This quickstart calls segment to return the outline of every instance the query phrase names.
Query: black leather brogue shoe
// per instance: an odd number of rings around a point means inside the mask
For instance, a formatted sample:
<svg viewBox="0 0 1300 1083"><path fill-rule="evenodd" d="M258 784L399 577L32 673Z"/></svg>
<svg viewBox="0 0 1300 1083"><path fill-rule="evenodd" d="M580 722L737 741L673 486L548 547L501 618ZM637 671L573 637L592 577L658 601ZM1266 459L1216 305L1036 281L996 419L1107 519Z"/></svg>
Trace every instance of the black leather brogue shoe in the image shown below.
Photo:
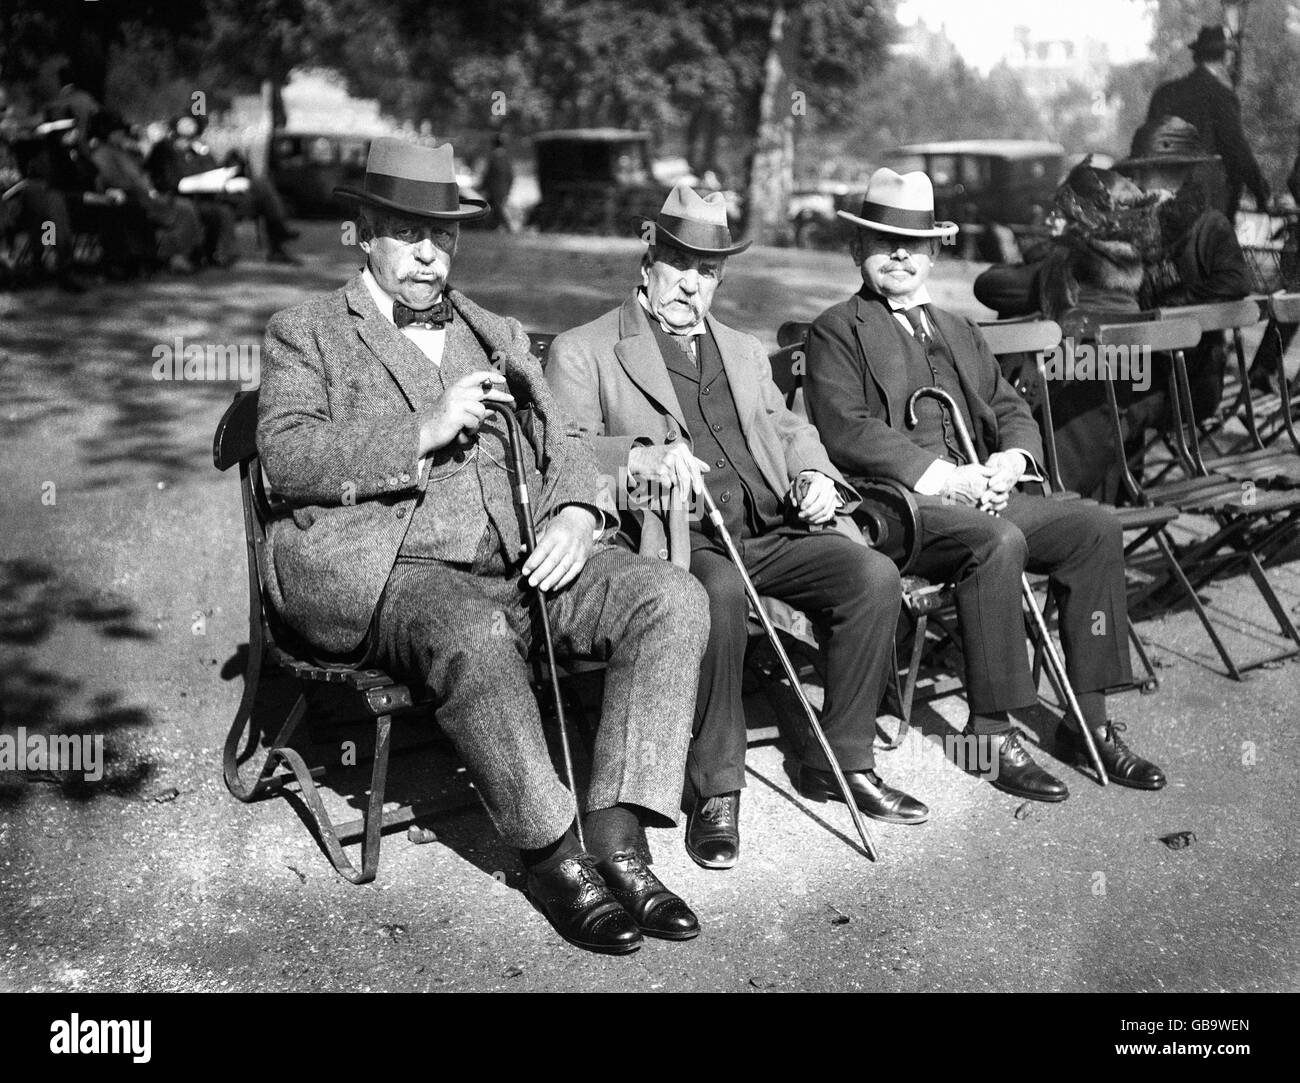
<svg viewBox="0 0 1300 1083"><path fill-rule="evenodd" d="M928 819L930 810L925 804L883 781L875 771L845 772L845 779L859 809L871 818L887 823L918 824ZM799 774L799 789L803 795L815 800L844 800L832 771L802 765Z"/></svg>
<svg viewBox="0 0 1300 1083"><path fill-rule="evenodd" d="M973 737L980 742L989 742L991 747L987 752L981 748L976 762L989 765L987 772L977 772L996 788L1011 795L1027 799L1053 803L1066 800L1069 795L1068 786L1036 764L1021 742L1019 734L1014 731L1002 734L985 735L977 734L968 726L963 732L963 737Z"/></svg>
<svg viewBox="0 0 1300 1083"><path fill-rule="evenodd" d="M699 935L699 925L697 917L685 902L665 886L634 851L620 850L597 864L597 870L608 886L611 893L644 935L670 940L687 940Z"/></svg>
<svg viewBox="0 0 1300 1083"><path fill-rule="evenodd" d="M590 951L611 954L624 954L637 950L644 941L633 917L625 910L597 870L595 858L583 853L563 861L554 869L544 873L529 873L526 885L530 896L536 901L559 934L570 943Z"/></svg>
<svg viewBox="0 0 1300 1083"><path fill-rule="evenodd" d="M709 869L730 869L736 865L740 852L739 819L740 791L733 792L698 800L687 819L685 846L688 854L699 866Z"/></svg>
<svg viewBox="0 0 1300 1083"><path fill-rule="evenodd" d="M1115 723L1109 720L1102 726L1096 727L1093 732L1099 756L1110 780L1126 787L1148 790L1158 790L1164 788L1167 782L1166 776L1160 767L1133 752L1118 734L1126 729L1125 723ZM1091 769L1092 765L1081 737L1073 727L1063 724L1058 733L1057 740L1062 759L1084 769Z"/></svg>

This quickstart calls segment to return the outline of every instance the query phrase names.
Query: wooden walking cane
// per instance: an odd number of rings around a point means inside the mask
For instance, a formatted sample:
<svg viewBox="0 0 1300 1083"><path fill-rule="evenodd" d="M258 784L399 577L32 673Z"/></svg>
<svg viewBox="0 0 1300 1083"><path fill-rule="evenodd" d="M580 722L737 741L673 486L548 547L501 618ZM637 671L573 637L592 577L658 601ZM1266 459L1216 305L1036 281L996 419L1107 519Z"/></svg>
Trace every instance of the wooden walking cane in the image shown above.
<svg viewBox="0 0 1300 1083"><path fill-rule="evenodd" d="M875 861L878 855L874 839L860 812L813 708L807 698L797 673L779 639L778 634L762 605L757 591L725 526L718 508L706 488L702 486L700 492L707 513L730 558L740 575L746 594L789 681L791 686L803 709L810 727L824 754L849 809L852 820L862 842L866 856Z"/></svg>
<svg viewBox="0 0 1300 1083"><path fill-rule="evenodd" d="M1022 572L1021 579L1023 597L1043 647L1046 661L1067 704L1067 709L1080 728L1090 761L1097 772L1100 786L1108 785L1108 775L1100 759L1092 733L1083 716L1063 663L1050 634L1027 575ZM967 458L973 464L979 462L977 451L957 403L947 391L934 386L925 386L913 392L906 403L906 419L909 427L915 427L918 422L915 405L920 397L929 397L936 399L948 414Z"/></svg>
<svg viewBox="0 0 1300 1083"><path fill-rule="evenodd" d="M515 502L521 525L526 553L530 554L536 549L537 541L522 451L523 441L517 418L507 404L491 400L483 400L482 405L499 413L506 427L509 443ZM567 784L578 806L578 792L576 784L566 720L555 659L552 634L545 596L539 584L535 591L543 635L546 660L553 696ZM586 850L580 807L575 820L576 833L581 849ZM484 381L483 391L491 390L491 381Z"/></svg>

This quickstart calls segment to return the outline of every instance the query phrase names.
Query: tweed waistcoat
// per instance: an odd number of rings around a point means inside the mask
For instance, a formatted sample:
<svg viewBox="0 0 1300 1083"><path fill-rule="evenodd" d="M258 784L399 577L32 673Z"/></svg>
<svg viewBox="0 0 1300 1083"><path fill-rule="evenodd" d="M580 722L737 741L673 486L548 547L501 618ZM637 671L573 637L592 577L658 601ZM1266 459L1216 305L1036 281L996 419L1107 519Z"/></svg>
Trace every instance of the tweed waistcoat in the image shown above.
<svg viewBox="0 0 1300 1083"><path fill-rule="evenodd" d="M433 559L467 565L498 550L507 565L518 559L522 535L510 485L508 437L499 415L489 411L472 444L463 447L454 443L437 451L427 460L428 484L413 511L411 524L399 551L398 559ZM427 406L463 376L491 367L483 347L462 319L449 324L441 366L430 363L422 372L421 406ZM541 492L541 478L534 468L535 460L531 447L525 449L525 465L530 467L529 490L534 502Z"/></svg>
<svg viewBox="0 0 1300 1083"><path fill-rule="evenodd" d="M703 478L721 513L727 530L734 537L754 537L782 523L781 500L764 479L744 438L731 389L716 342L709 332L696 338L699 355L698 367L675 340L652 320L652 329L665 363L692 442L694 455L708 464L711 470ZM692 530L711 534L712 524L703 516L691 518Z"/></svg>
<svg viewBox="0 0 1300 1083"><path fill-rule="evenodd" d="M929 342L924 346L914 338L906 353L909 395L918 388L932 386L945 390L955 399L968 432L974 432L965 397L952 354L942 334L931 318L930 325L933 329ZM912 441L936 457L957 465L966 464L966 459L946 408L932 398L921 398L916 404L918 425L908 433Z"/></svg>

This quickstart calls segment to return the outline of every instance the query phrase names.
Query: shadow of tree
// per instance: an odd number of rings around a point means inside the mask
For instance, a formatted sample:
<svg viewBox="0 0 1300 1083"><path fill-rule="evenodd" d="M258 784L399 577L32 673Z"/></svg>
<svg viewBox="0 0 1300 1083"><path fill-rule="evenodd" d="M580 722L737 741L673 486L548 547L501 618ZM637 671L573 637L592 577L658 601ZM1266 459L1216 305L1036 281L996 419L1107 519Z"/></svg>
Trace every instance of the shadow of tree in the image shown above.
<svg viewBox="0 0 1300 1083"><path fill-rule="evenodd" d="M30 795L29 782L45 782L57 785L65 797L85 802L103 794L132 795L154 775L154 763L129 755L122 746L121 731L150 725L148 711L121 703L118 693L95 693L80 710L72 704L84 694L77 678L35 664L30 650L48 641L67 620L90 627L99 635L109 639L153 640L154 632L138 625L135 610L107 591L89 591L59 578L54 568L39 561L18 559L0 562L0 734L16 740L20 728L25 734L103 737L102 779L90 783L79 773L52 770L0 772L0 806L14 806Z"/></svg>

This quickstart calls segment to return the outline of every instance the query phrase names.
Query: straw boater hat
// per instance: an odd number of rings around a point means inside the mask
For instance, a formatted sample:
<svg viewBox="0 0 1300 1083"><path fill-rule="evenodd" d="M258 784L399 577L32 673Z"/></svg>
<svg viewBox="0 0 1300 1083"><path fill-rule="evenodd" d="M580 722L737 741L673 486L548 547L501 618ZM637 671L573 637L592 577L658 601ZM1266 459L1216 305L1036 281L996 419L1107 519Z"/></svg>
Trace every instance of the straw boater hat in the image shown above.
<svg viewBox="0 0 1300 1083"><path fill-rule="evenodd" d="M702 197L683 180L673 186L655 220L638 215L636 221L644 237L651 243L667 243L696 255L725 257L743 252L752 242L733 244L727 221L725 197L718 191ZM650 231L644 231L647 223L654 228Z"/></svg>
<svg viewBox="0 0 1300 1083"><path fill-rule="evenodd" d="M1143 167L1153 165L1176 166L1190 166L1218 160L1219 156L1208 153L1195 126L1181 117L1167 115L1143 124L1134 134L1129 157L1112 166L1115 171L1126 174Z"/></svg>
<svg viewBox="0 0 1300 1083"><path fill-rule="evenodd" d="M933 188L929 177L922 171L900 174L888 168L880 168L871 176L859 215L837 210L838 216L861 227L881 232L913 237L953 237L959 231L956 222L935 222Z"/></svg>
<svg viewBox="0 0 1300 1083"><path fill-rule="evenodd" d="M391 137L379 137L372 141L361 188L344 185L334 187L334 194L356 199L363 204L406 215L444 220L466 220L482 218L490 211L486 201L461 197L456 179L453 147L449 142L436 147L422 146Z"/></svg>

